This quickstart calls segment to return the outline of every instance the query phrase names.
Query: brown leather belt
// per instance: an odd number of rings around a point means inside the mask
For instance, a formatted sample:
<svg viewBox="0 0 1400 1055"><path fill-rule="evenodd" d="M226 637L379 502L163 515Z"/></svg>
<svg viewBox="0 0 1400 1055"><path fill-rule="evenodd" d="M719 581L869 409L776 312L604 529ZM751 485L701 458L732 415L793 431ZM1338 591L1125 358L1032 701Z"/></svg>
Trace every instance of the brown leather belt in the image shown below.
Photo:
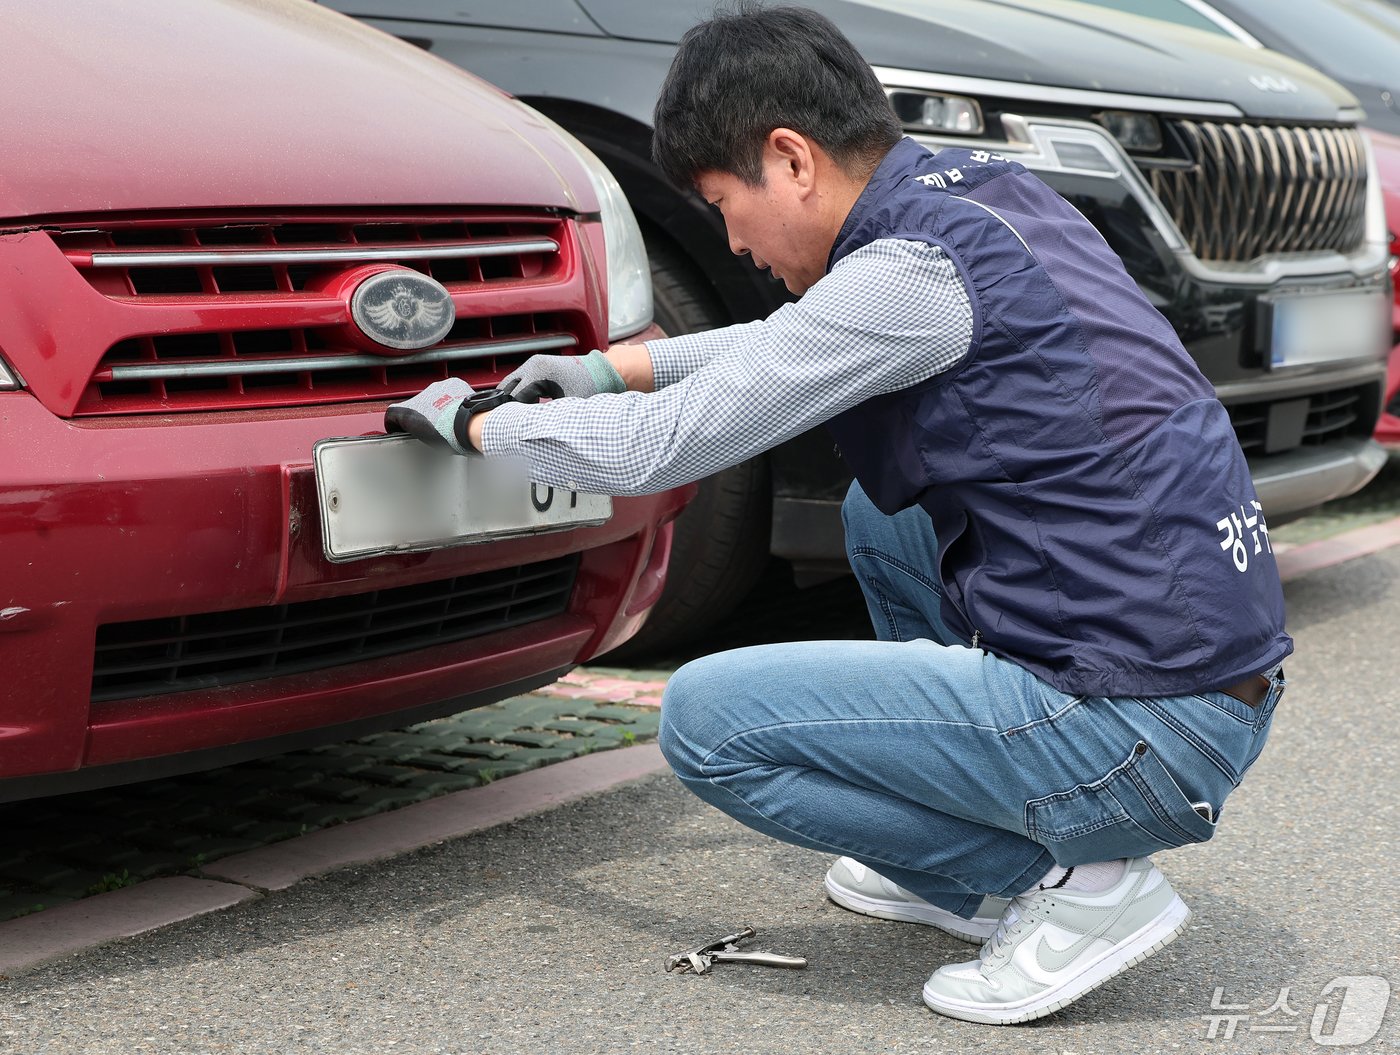
<svg viewBox="0 0 1400 1055"><path fill-rule="evenodd" d="M1262 674L1255 674L1234 685L1218 690L1253 708L1257 708L1264 700L1271 686L1271 680Z"/></svg>

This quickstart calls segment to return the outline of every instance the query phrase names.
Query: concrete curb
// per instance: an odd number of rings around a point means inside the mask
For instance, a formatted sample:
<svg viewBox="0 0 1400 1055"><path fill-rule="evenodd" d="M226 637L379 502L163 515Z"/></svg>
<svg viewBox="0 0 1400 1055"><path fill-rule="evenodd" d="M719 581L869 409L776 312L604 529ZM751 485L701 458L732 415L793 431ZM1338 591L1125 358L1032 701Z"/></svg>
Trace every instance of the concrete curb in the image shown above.
<svg viewBox="0 0 1400 1055"><path fill-rule="evenodd" d="M218 860L201 870L206 879L183 876L156 879L0 923L0 974L11 975L113 940L127 938L261 896L261 892L285 889L303 879L348 866L370 863L512 821L668 769L655 743L589 754L472 788Z"/></svg>
<svg viewBox="0 0 1400 1055"><path fill-rule="evenodd" d="M132 887L111 891L0 924L0 974L11 974L108 941L134 936L152 929L228 907L260 896L256 891L228 883L180 876L149 880Z"/></svg>
<svg viewBox="0 0 1400 1055"><path fill-rule="evenodd" d="M1400 516L1387 521L1346 532L1332 537L1298 545L1276 555L1281 578L1285 581L1297 578L1305 574L1379 552L1400 544Z"/></svg>

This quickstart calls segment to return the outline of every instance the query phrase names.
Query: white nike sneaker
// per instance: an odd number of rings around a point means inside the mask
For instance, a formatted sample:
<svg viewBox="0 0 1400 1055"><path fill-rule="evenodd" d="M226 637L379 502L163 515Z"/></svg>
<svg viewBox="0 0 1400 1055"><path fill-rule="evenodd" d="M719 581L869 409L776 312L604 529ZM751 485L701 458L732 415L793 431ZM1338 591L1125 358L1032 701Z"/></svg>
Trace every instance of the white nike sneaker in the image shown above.
<svg viewBox="0 0 1400 1055"><path fill-rule="evenodd" d="M1106 891L1092 892L1061 889L1038 890L1014 897L978 960L942 967L931 976L923 988L923 999L932 1010L957 1019L995 1024L1022 1023L1055 1012L1170 943L1185 927L1191 912L1148 858L1129 859L1120 880Z"/></svg>
<svg viewBox="0 0 1400 1055"><path fill-rule="evenodd" d="M928 925L968 942L980 944L994 932L1008 901L1000 898L985 898L972 919L965 919L932 904L893 883L851 858L841 857L826 874L825 887L831 900L840 906L856 912L885 919Z"/></svg>

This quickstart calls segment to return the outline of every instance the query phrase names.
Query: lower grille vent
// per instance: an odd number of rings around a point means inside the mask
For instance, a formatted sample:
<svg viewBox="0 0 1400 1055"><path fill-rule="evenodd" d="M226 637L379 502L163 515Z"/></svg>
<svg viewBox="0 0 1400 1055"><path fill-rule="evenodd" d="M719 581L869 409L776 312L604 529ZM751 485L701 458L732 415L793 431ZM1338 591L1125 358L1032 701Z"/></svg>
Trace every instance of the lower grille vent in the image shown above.
<svg viewBox="0 0 1400 1055"><path fill-rule="evenodd" d="M1363 437L1370 434L1375 418L1375 401L1373 388L1349 388L1315 393L1295 399L1228 405L1227 410L1241 447L1246 454L1276 454L1302 446L1322 445L1352 434Z"/></svg>
<svg viewBox="0 0 1400 1055"><path fill-rule="evenodd" d="M323 669L471 638L565 613L580 562L576 554L559 559L429 583L391 588L362 594L265 607L105 625L98 628L91 701L99 702L208 688Z"/></svg>

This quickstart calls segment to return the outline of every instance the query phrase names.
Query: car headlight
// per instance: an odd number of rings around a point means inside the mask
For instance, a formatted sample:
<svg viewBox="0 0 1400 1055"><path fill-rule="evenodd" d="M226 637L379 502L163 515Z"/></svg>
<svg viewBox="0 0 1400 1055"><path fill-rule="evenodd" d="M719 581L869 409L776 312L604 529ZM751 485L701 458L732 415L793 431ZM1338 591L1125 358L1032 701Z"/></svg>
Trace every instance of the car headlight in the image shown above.
<svg viewBox="0 0 1400 1055"><path fill-rule="evenodd" d="M614 341L635 334L649 325L653 317L653 298L649 264L643 237L634 214L620 186L601 160L580 144L600 203L607 256L609 321L609 340Z"/></svg>
<svg viewBox="0 0 1400 1055"><path fill-rule="evenodd" d="M4 359L0 356L0 391L18 390L23 387L23 382L18 373L11 368Z"/></svg>
<svg viewBox="0 0 1400 1055"><path fill-rule="evenodd" d="M907 130L919 132L979 135L986 130L979 102L969 97L900 88L885 88L891 105L901 123Z"/></svg>
<svg viewBox="0 0 1400 1055"><path fill-rule="evenodd" d="M1096 119L1115 137L1126 150L1133 152L1157 152L1163 148L1163 137L1160 124L1154 115L1139 112L1138 111L1105 111L1096 115Z"/></svg>
<svg viewBox="0 0 1400 1055"><path fill-rule="evenodd" d="M586 146L556 122L532 109L532 113L549 126L577 155L588 174L599 203L607 258L608 340L614 342L642 331L651 323L653 315L652 285L645 244L635 216L619 184L601 160Z"/></svg>
<svg viewBox="0 0 1400 1055"><path fill-rule="evenodd" d="M1370 137L1362 134L1361 138L1366 160L1366 171L1367 181L1364 228L1366 241L1374 246L1385 246L1389 257L1391 235L1385 213L1384 193Z"/></svg>

